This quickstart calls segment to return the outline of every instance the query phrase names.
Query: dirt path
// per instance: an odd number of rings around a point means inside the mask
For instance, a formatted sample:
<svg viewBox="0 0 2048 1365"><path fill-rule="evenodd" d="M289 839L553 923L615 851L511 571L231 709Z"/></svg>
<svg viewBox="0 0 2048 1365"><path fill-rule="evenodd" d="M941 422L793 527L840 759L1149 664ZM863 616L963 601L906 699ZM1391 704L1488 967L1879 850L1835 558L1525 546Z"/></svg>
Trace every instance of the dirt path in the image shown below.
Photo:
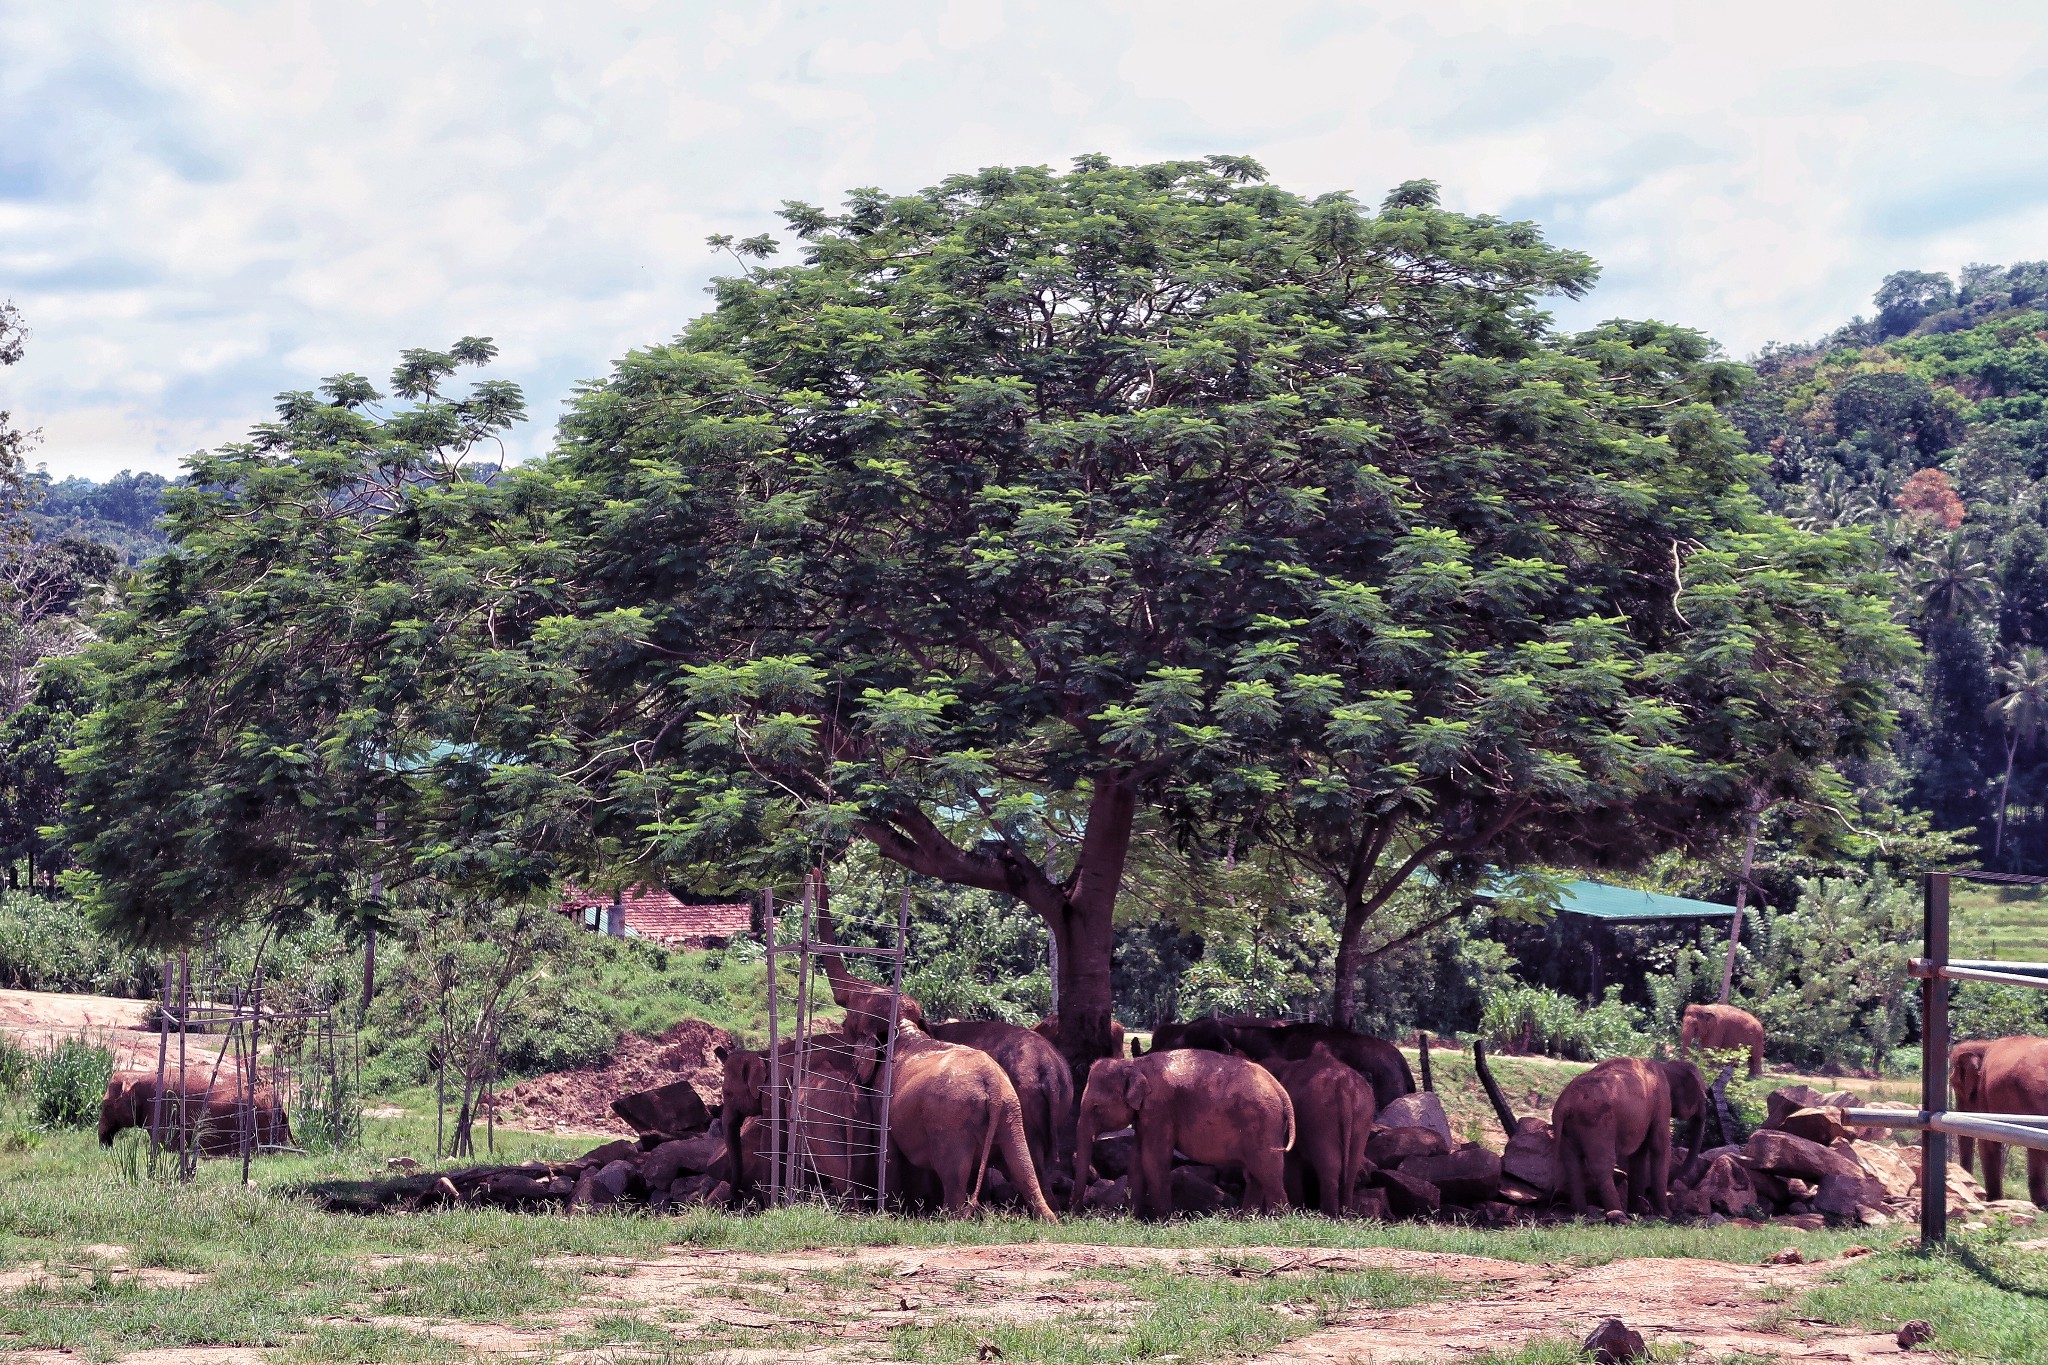
<svg viewBox="0 0 2048 1365"><path fill-rule="evenodd" d="M1487 1351L1512 1351L1537 1338L1583 1339L1604 1317L1618 1317L1653 1346L1684 1342L1710 1358L1741 1354L1796 1361L1865 1362L1902 1355L1892 1336L1856 1332L1788 1317L1782 1307L1816 1282L1826 1266L1751 1267L1689 1259L1639 1259L1583 1270L1504 1280L1497 1296L1434 1303L1392 1312L1363 1314L1351 1322L1305 1336L1257 1360L1252 1365L1386 1365L1410 1361L1455 1361Z"/></svg>

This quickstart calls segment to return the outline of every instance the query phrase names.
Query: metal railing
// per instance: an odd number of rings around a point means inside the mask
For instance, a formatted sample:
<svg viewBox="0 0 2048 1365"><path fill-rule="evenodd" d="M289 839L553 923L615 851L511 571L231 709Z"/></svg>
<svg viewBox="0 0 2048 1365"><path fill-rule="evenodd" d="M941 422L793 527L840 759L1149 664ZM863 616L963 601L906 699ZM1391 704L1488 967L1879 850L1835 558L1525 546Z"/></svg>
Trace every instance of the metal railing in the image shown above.
<svg viewBox="0 0 2048 1365"><path fill-rule="evenodd" d="M1948 1142L1950 1136L2048 1151L2048 1116L1961 1111L1949 1109L1951 1042L1948 1007L1949 981L1970 981L2048 990L2048 963L1971 959L1953 960L1949 957L1950 891L1953 880L2048 886L2048 878L1974 872L1924 874L1923 956L1911 960L1908 972L1922 983L1922 1099L1918 1112L1852 1107L1844 1115L1853 1125L1921 1131L1921 1238L1923 1247L1937 1246L1946 1241ZM1986 1161L2003 1160L2003 1150L1986 1154Z"/></svg>

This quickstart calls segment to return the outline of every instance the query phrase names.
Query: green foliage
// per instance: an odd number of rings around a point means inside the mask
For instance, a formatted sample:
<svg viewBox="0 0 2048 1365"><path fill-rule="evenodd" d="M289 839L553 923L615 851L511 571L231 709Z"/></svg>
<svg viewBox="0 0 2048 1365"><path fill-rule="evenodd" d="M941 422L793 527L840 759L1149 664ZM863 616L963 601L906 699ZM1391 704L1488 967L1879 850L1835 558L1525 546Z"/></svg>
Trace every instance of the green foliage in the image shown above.
<svg viewBox="0 0 2048 1365"><path fill-rule="evenodd" d="M102 1101L115 1064L111 1049L80 1036L56 1041L36 1057L29 1086L32 1114L38 1123L49 1128L81 1128L97 1125Z"/></svg>
<svg viewBox="0 0 2048 1365"><path fill-rule="evenodd" d="M1748 940L1737 1002L1763 1020L1773 1059L1820 1067L1832 1074L1855 1067L1882 1069L1906 1033L1915 991L1904 967L1921 932L1920 908L1912 891L1879 876L1863 880L1825 879L1804 882L1797 908L1781 911L1767 908L1757 917L1754 936Z"/></svg>
<svg viewBox="0 0 2048 1365"><path fill-rule="evenodd" d="M8 1035L0 1034L0 1095L20 1091L27 1087L35 1071L35 1058L28 1048Z"/></svg>
<svg viewBox="0 0 2048 1365"><path fill-rule="evenodd" d="M1589 1008L1555 992L1538 987L1514 986L1496 990L1485 998L1479 1024L1481 1034L1501 1047L1587 1061L1599 1061L1614 1057L1650 1055L1655 1041L1647 1034L1644 1012L1621 1002L1621 986L1610 987L1600 1004Z"/></svg>
<svg viewBox="0 0 2048 1365"><path fill-rule="evenodd" d="M130 949L93 930L77 904L62 899L15 892L0 892L0 988L87 993L146 998L158 993L161 966L139 950Z"/></svg>
<svg viewBox="0 0 2048 1365"><path fill-rule="evenodd" d="M1994 1038L2014 1035L2042 1035L2048 1032L2048 993L2031 988L1966 982L1956 984L1951 1001L1950 1016L1952 1035L1957 1040Z"/></svg>

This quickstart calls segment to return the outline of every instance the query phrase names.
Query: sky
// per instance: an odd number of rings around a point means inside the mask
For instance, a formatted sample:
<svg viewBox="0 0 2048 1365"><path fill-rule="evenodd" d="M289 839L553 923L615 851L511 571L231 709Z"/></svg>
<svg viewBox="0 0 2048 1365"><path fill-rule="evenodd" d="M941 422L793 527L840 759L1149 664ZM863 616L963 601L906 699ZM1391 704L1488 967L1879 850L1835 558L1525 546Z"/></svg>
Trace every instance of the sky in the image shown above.
<svg viewBox="0 0 2048 1365"><path fill-rule="evenodd" d="M1555 309L1561 326L1648 315L1704 329L1740 357L1769 342L1812 339L1860 311L1885 273L2048 256L2048 25L2028 3L1679 0L1208 4L1201 0L861 0L845 3L461 0L254 0L0 0L0 290L32 328L25 360L0 372L0 407L44 436L31 458L57 476L176 470L187 453L236 439L269 414L271 396L346 369L382 379L401 348L488 334L503 348L491 374L521 383L533 410L512 454L544 451L562 400L629 349L666 340L706 307L706 283L726 268L704 237L775 230L782 200L831 204L855 186L907 192L982 166L1249 153L1291 190L1352 190L1368 204L1410 178L1438 180L1448 208L1529 220L1604 266L1591 298Z"/></svg>

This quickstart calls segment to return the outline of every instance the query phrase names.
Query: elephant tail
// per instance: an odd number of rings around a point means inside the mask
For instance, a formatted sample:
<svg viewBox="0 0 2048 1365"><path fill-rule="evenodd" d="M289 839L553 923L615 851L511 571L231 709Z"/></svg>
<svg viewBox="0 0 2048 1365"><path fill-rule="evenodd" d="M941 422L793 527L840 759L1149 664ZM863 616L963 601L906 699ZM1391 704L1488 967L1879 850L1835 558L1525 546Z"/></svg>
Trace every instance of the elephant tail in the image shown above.
<svg viewBox="0 0 2048 1365"><path fill-rule="evenodd" d="M1284 1152L1293 1150L1298 1135L1297 1120L1291 1097L1288 1097L1283 1088L1282 1093L1287 1120L1286 1135L1280 1150Z"/></svg>
<svg viewBox="0 0 2048 1365"><path fill-rule="evenodd" d="M1013 1184L1017 1186L1034 1215L1044 1221L1057 1222L1056 1216L1046 1201L1033 1164L1023 1123L1021 1105L1012 1089L1007 1096L999 1092L991 1108L989 1129L984 1140L982 1166L985 1171L991 1144L999 1148ZM977 1198L980 1183L977 1177Z"/></svg>

